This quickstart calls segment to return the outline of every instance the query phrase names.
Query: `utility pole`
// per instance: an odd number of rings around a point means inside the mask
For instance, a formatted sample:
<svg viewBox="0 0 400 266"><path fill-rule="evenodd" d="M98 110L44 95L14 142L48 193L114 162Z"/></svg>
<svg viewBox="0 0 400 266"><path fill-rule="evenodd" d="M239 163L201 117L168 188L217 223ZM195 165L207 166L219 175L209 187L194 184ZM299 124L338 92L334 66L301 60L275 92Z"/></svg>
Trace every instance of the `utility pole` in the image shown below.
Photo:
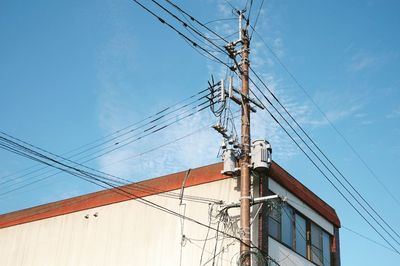
<svg viewBox="0 0 400 266"><path fill-rule="evenodd" d="M238 69L242 83L242 90L235 89L232 84L232 79L229 83L228 98L237 104L241 106L241 143L236 143L236 134L226 134L229 130L223 124L219 123L213 126L216 131L222 135L224 139L221 147L223 151L224 166L222 173L228 175L237 176L237 172L240 168L240 203L235 205L235 207L240 207L240 230L241 234L240 253L240 266L251 266L251 227L250 223L251 193L251 169L257 169L257 171L263 171L269 167L270 161L271 147L267 141L259 141L257 147L254 147L256 156L253 156L253 163L251 158L250 113L256 111L252 104L261 109L265 109L261 103L250 98L249 93L249 68L250 39L248 33L248 21L243 28L244 11L238 11L239 19L239 40L228 43L225 47L230 57L234 61L235 65L231 68L232 72ZM222 100L225 100L226 93L223 80L220 81ZM239 53L241 58L241 62L237 62L236 57ZM241 45L240 50L235 49L237 45ZM236 97L235 93L240 95L240 97ZM258 163L255 164L255 158ZM239 160L239 166L236 165Z"/></svg>
<svg viewBox="0 0 400 266"><path fill-rule="evenodd" d="M250 229L250 201L251 197L250 192L250 147L250 113L249 90L249 50L250 42L248 34L247 27L242 27L243 12L240 12L239 23L240 39L242 43L242 49L241 53L242 55L241 68L242 90L241 121L241 150L240 167L241 171L240 186L240 226L243 234L240 248L240 252L242 259L242 265L251 266L250 246L251 242Z"/></svg>

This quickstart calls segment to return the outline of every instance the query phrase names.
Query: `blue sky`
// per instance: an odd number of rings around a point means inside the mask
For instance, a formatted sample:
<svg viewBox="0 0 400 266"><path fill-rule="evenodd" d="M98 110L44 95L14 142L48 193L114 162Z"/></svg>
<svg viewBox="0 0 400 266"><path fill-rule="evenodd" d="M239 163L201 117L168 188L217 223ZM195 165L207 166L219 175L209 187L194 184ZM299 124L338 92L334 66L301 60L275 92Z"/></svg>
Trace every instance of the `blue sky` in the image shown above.
<svg viewBox="0 0 400 266"><path fill-rule="evenodd" d="M56 153L61 154L121 128L191 95L206 87L211 73L220 78L225 69L201 56L173 32L143 11L131 1L0 1L0 114L1 130ZM359 153L379 178L399 200L396 188L400 185L397 168L400 162L400 37L398 33L400 5L397 1L266 1L256 28L263 40L254 35L251 56L252 65L263 77L292 114L304 127L339 168L396 230L400 230L399 204L390 196L358 159L264 45L265 40L335 126ZM209 113L202 113L157 134L151 139L144 139L90 163L94 167L135 181L218 161L217 154L220 140L216 133L208 129L174 144L118 164L110 163L145 151L149 148L171 141L215 121ZM293 175L336 209L343 225L385 244L356 214L265 113L259 112L253 118L253 138L266 138L272 142L274 159ZM99 189L71 176L60 174L39 183L0 197L0 212L3 213L89 192ZM397 255L342 228L341 233L342 265L391 265L398 259ZM226 1L209 0L176 2L202 21L234 17ZM0 151L0 180L7 180L5 176L35 164L5 151ZM224 35L236 32L237 21L226 20L209 24ZM230 1L234 6L243 7L245 1ZM28 182L16 175L13 182ZM12 187L1 187L0 193ZM256 8L261 1L255 1Z"/></svg>

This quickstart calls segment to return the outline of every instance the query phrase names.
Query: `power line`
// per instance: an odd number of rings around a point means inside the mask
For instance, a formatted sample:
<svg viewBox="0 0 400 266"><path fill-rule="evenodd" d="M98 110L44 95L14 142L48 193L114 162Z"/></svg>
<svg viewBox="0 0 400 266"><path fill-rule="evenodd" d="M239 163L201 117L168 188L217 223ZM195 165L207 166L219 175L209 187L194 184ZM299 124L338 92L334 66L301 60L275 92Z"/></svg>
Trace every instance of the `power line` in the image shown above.
<svg viewBox="0 0 400 266"><path fill-rule="evenodd" d="M202 107L198 110L192 112L182 117L180 117L169 123L165 125L153 128L150 131L146 129L144 132L149 132L144 135L138 137L134 139L122 144L119 146L90 158L84 161L83 163L85 163L91 161L115 150L139 140L145 137L149 136L174 124L177 123L182 120L190 117L197 113L202 111L208 108L211 105L207 105L203 107ZM37 183L34 181L29 182L31 183L13 189L2 193L1 192L0 196L11 193L12 192L28 186ZM40 179L38 182L39 182L48 178L55 175L55 174ZM65 158L62 159L65 160L70 161L69 159ZM97 151L94 153L89 154L93 155L98 152ZM87 159L88 156L83 157ZM79 164L77 165L83 165L81 164L77 163ZM82 159L84 158L79 158Z"/></svg>
<svg viewBox="0 0 400 266"><path fill-rule="evenodd" d="M248 0L246 4L245 10L248 10L248 13L246 25L247 27L250 23L251 13L253 5L253 0ZM249 1L250 3L250 4L248 8L247 7Z"/></svg>
<svg viewBox="0 0 400 266"><path fill-rule="evenodd" d="M387 243L395 250L400 254L394 246L384 237L358 209L343 193L332 181L310 156L298 143L293 137L287 130L267 108L263 103L265 109L273 119L284 131L296 145L305 155L310 161L318 170L325 178L336 190L350 205L364 220L366 222L370 225L372 229L382 237L385 241ZM384 229L391 238L394 239L393 236ZM252 82L256 87L255 83ZM383 226L378 223L378 225ZM256 94L255 97L257 97Z"/></svg>
<svg viewBox="0 0 400 266"><path fill-rule="evenodd" d="M281 208L289 219L291 220L292 224L297 232L299 232L299 233L303 240L307 242L306 235L307 235L307 231L306 233L302 228L301 230L297 227L295 223L295 219L294 215L291 216L287 211L285 208ZM321 253L322 257L323 264L324 266L326 262L327 264L325 265L330 265L330 260L329 262L328 258L324 257L323 252L322 255ZM311 241L311 245L313 244Z"/></svg>
<svg viewBox="0 0 400 266"><path fill-rule="evenodd" d="M124 143L120 141L117 146L114 144L101 149L86 155L83 157L78 158L77 160L88 159L82 162L85 163L93 160L122 147L130 144L143 138L151 135L155 133L155 131L164 127L164 128L178 122L186 118L197 112L193 112L188 115L179 119L179 116L171 117L176 120L164 126L156 124L153 128L153 131L144 135L142 134L148 132L147 128L144 131L129 137L123 140L125 141L130 140ZM46 169L48 167L44 167L30 172L20 177L28 176L27 175L38 172L40 170ZM18 182L14 182L11 186L22 183L26 180L22 180ZM73 158L83 153L81 152L73 155L67 158ZM17 188L1 194L0 195L3 195L19 189ZM53 170L49 170L41 174L49 173ZM101 154L97 154L98 152L108 150ZM96 154L98 155L94 157L89 157ZM132 140L132 137L136 137L136 138ZM2 189L7 188L3 186ZM54 176L56 174L48 176ZM170 118L166 121L171 120ZM32 184L36 182L31 182ZM112 148L111 150L108 148Z"/></svg>
<svg viewBox="0 0 400 266"><path fill-rule="evenodd" d="M217 57L195 42L188 37L169 23L159 16L145 6L140 2L136 0L131 0L134 2L147 12L156 18L163 24L167 26L174 31L180 36L191 43L193 46L200 49L217 61L222 64L229 68L229 67L227 64Z"/></svg>
<svg viewBox="0 0 400 266"><path fill-rule="evenodd" d="M203 130L212 126L214 124L209 124L192 132L174 140L163 144L159 146L152 148L144 152L131 156L125 158L121 160L112 162L111 164L118 163L125 160L134 158L153 151L157 150L166 146L177 142L183 139L193 135ZM199 198L202 200L207 201L213 203L218 203L219 200L202 197L195 197L183 195L183 199L190 201L194 201L193 199ZM148 186L145 186L139 182L137 183L129 183L130 186L134 185L134 188L143 187L149 189L153 189L149 191L160 193L163 191L158 190L158 191ZM78 201L75 201L68 204L60 203L64 207L76 204L99 196L99 194L90 197L84 198ZM41 212L34 214L41 214L52 211L55 208L57 208L57 205L52 205L45 209L41 208ZM168 195L171 194L177 196L174 198L178 198L181 196L180 193L167 192L163 192L160 196ZM32 182L33 184L43 180L41 179ZM48 179L46 178L56 175L53 174L42 179ZM31 185L31 183L24 186ZM23 219L28 217L24 217ZM169 197L172 198L174 197Z"/></svg>
<svg viewBox="0 0 400 266"><path fill-rule="evenodd" d="M315 153L301 137L302 140L313 153L327 169L335 178L346 190L356 201L370 216L374 221L378 223L381 227L392 239L398 243L398 241L382 226L377 222L374 216L370 214L370 213L349 191L346 186L344 186L342 182L338 179L326 165ZM298 124L290 114L291 113L288 113L286 109L280 102L275 95L272 94L275 99L285 110L288 114L296 123L299 126ZM256 75L258 79L262 82L265 87L269 90L265 83L259 78L257 74L253 71ZM388 227L393 231L394 231L392 227L385 222ZM300 137L296 131L295 131L292 126L292 130ZM193 19L195 21L201 25L203 24L197 21L198 20ZM289 124L285 118L286 123L291 126L290 123ZM344 196L345 195L341 193L339 189L338 191ZM280 113L278 110L278 113L283 117ZM378 213L377 215L382 219ZM189 15L192 19L193 17ZM357 210L358 211L359 210L355 208L355 210ZM367 219L365 219L368 223ZM336 166L335 169L337 170ZM354 187L351 188L355 189ZM271 101L270 104L272 104ZM373 225L371 224L370 224L371 226ZM395 232L396 234L398 233L396 232Z"/></svg>
<svg viewBox="0 0 400 266"><path fill-rule="evenodd" d="M178 17L162 5L157 1L155 0L151 0L151 1L174 18L175 19L179 21L184 27L189 29L193 31L196 34L207 41L212 45L223 53L228 55L226 51L224 49L217 45L213 42L206 36L195 28L185 22Z"/></svg>
<svg viewBox="0 0 400 266"><path fill-rule="evenodd" d="M316 108L319 111L334 130L352 151L374 178L397 204L400 207L400 201L390 190L376 174L355 148L333 123L307 91L301 84L291 71L288 68L274 51L262 37L255 29L255 25L253 26L249 25L253 30L266 47L271 53L277 61L288 74L290 77L309 99Z"/></svg>
<svg viewBox="0 0 400 266"><path fill-rule="evenodd" d="M242 239L238 237L219 230L190 217L181 214L149 200L139 196L127 190L123 187L118 187L104 180L97 174L66 164L39 152L42 151L57 157L61 157L38 147L23 141L19 140L22 144L16 142L10 139L9 138L18 139L9 135L5 135L10 138L2 137L0 135L1 147L23 156L26 156L45 164L49 165L76 176L84 180L95 184L102 187L111 187L113 191L121 195L130 199L133 199L147 206L174 216L191 222L219 233L243 243ZM254 248L265 254L262 250L250 243L249 247ZM33 147L38 150L33 150L26 145ZM269 255L264 255L269 258Z"/></svg>
<svg viewBox="0 0 400 266"><path fill-rule="evenodd" d="M217 22L226 21L236 20L238 18L223 18L221 19L216 19L205 22L204 25L206 25ZM225 38L227 38L226 36Z"/></svg>
<svg viewBox="0 0 400 266"><path fill-rule="evenodd" d="M7 137L0 136L0 147L10 151L45 164L74 175L78 175L86 178L88 174L87 170L82 170L67 164L68 163L72 163L80 166L92 171L90 177L95 177L95 181L100 181L105 180L112 183L116 183L125 185L129 184L134 185L136 189L147 192L152 192L161 193L162 191L139 183L131 184L130 181L116 176L108 174L69 160L60 156L42 149L12 136L3 133L1 133ZM220 202L217 200L208 198L189 196L187 199L210 202ZM26 147L24 144L30 146L35 149L49 154L65 162L62 162L36 151ZM175 198L180 198L180 193L167 192L162 194L165 196L175 196ZM123 182L116 180L122 180ZM92 173L96 172L96 174Z"/></svg>
<svg viewBox="0 0 400 266"><path fill-rule="evenodd" d="M169 0L166 0L166 2L167 2L182 13L186 15L188 17L193 21L200 25L200 26L204 28L222 40L226 43L228 43L228 41L226 39L216 32L203 23L198 20L192 16L191 15L176 4ZM232 6L233 9L235 9L229 2L227 3ZM228 0L224 0L226 1Z"/></svg>
<svg viewBox="0 0 400 266"><path fill-rule="evenodd" d="M209 124L190 133L178 138L171 141L158 146L152 148L140 153L138 153L134 155L126 157L117 161L114 161L108 164L106 164L106 166L111 165L142 156L148 153L153 152L159 149L177 142L193 135L203 130L212 126L214 124ZM32 181L31 182L19 187L9 191L8 192L0 195L8 194L15 191L20 190L26 187L37 183L47 179L60 173L61 172L57 172L55 173L36 180Z"/></svg>
<svg viewBox="0 0 400 266"><path fill-rule="evenodd" d="M177 115L168 119L164 122L181 117L181 116L191 110L183 111L185 112L180 112L181 110L194 104L205 98L209 99L209 93L195 100L181 106L178 105L183 103L187 100L192 99L196 96L201 94L210 89L206 89L183 100L158 112L157 113L130 125L89 143L64 154L68 154L74 151L78 151L82 148L87 147L86 149L72 155L67 158L72 158L94 149L117 139L128 134L130 134L140 129L153 124L158 121L162 118L166 118L168 115L173 114L179 111ZM129 137L123 140L120 140L107 147L100 149L102 150L106 150L110 148L116 147L120 148L124 141L126 141L134 137L143 138L144 136L137 137L141 134L148 131L146 128L144 131ZM47 168L48 167L42 167L18 177L21 178L36 173ZM99 152L99 149L93 153L86 155L83 157L78 158L78 160L84 159ZM13 180L13 179L9 179L0 183L0 186ZM148 119L152 119L152 120L144 124L137 126ZM195 109L200 106L206 103L206 101L191 109ZM84 163L94 159L93 157L88 160L84 161ZM24 181L22 181L12 184L11 186ZM160 126L160 124L155 124L156 125L153 127ZM52 171L48 171L43 173L44 174L51 172ZM104 139L106 140L99 143L98 142ZM2 189L6 188L3 185ZM97 143L96 145L90 145ZM137 127L132 128L133 126ZM31 167L27 169L31 169Z"/></svg>
<svg viewBox="0 0 400 266"><path fill-rule="evenodd" d="M259 18L260 14L261 13L264 2L264 0L262 0L262 1L259 8L255 21L254 25L253 27L250 23L250 19L248 20L249 24L252 29L252 33L250 35L250 40L251 40L253 35L255 31L256 26ZM257 35L259 34L256 31Z"/></svg>
<svg viewBox="0 0 400 266"><path fill-rule="evenodd" d="M398 253L389 247L382 244L377 241L362 234L347 227L342 225L341 227L346 230L353 233L354 234L358 235L360 237L365 239L366 240L375 244L391 251L397 254L399 254Z"/></svg>
<svg viewBox="0 0 400 266"><path fill-rule="evenodd" d="M361 194L350 182L343 174L333 163L312 139L306 132L302 127L277 98L275 95L268 87L265 83L253 69L251 69L252 72L256 77L264 86L270 93L278 103L295 123L300 129L303 133L311 142L323 156L328 162L339 174L352 189L362 200L389 229L400 239L400 236L388 223L370 204ZM349 190L343 183L321 159L293 127L284 117L272 103L255 83L255 82L251 80L252 83L274 109L301 140L314 155L323 165L330 173L350 195L363 209L396 243L400 245L400 242L389 233L376 219L366 208L363 204L361 204L357 198Z"/></svg>
<svg viewBox="0 0 400 266"><path fill-rule="evenodd" d="M78 155L84 152L102 145L108 142L135 131L145 126L153 123L161 118L165 117L170 114L174 113L183 109L195 103L204 98L204 96L199 98L198 99L187 104L182 105L183 103L196 97L200 95L209 90L208 88L200 91L172 105L162 109L162 110L145 118L131 124L104 136L87 143L62 154L63 155L67 155L77 151L81 150L86 147L90 147L82 151L74 154L70 157ZM0 178L0 180L9 177L13 176L21 172L29 170L37 166L38 165L32 166L7 175ZM138 126L149 119L154 119L141 126ZM13 179L1 182L0 185L7 183ZM30 172L18 177L22 177L31 174ZM31 172L33 173L38 171L38 170ZM46 168L45 166L40 169ZM97 144L94 147L93 144ZM172 109L178 107L177 109ZM98 144L101 140L102 142Z"/></svg>

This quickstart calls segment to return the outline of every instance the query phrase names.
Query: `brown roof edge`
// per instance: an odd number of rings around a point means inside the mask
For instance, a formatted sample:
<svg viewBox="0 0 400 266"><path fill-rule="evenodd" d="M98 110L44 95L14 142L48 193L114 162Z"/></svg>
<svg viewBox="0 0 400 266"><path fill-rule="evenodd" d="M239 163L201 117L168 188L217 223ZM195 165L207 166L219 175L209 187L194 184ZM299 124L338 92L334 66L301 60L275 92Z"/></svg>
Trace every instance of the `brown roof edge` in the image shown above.
<svg viewBox="0 0 400 266"><path fill-rule="evenodd" d="M42 205L9 213L0 215L0 228L3 228L53 217L75 212L129 200L133 198L143 197L170 191L180 189L187 171L175 173L131 184L121 187L123 190L128 191L133 196L128 198L119 191L113 189L105 190ZM218 163L193 169L192 169L184 187L189 187L220 180L228 178L221 174L222 164Z"/></svg>
<svg viewBox="0 0 400 266"><path fill-rule="evenodd" d="M290 192L303 201L308 205L314 210L326 219L340 229L340 221L337 215L335 210L306 187L302 184L295 178L291 175L275 162L273 162L269 171L268 175L278 183L285 188Z"/></svg>
<svg viewBox="0 0 400 266"><path fill-rule="evenodd" d="M84 210L129 200L132 199L122 195L114 189L109 189L51 203L9 213L0 215L0 228L3 228L53 217ZM332 208L278 165L274 161L268 175L293 194L302 200L312 208L336 226L340 228L340 222L334 209ZM180 172L123 186L122 189L127 190L137 197L144 197L156 194L170 191L180 189L187 171ZM186 182L185 187L189 187L212 182L228 178L220 173L223 166L222 163L218 163L190 170L190 175Z"/></svg>

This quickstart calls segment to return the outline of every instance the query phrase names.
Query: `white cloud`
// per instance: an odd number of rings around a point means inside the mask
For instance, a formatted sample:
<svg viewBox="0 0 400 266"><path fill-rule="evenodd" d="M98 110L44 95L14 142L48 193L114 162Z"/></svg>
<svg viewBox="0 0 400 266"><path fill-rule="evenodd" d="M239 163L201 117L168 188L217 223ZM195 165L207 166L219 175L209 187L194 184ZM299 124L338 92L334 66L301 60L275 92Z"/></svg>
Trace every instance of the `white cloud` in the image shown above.
<svg viewBox="0 0 400 266"><path fill-rule="evenodd" d="M136 156L144 151L171 141L217 120L204 112L194 116L155 134L151 137L141 140L102 157L99 162L103 171L112 173L135 181L203 165L220 160L216 157L220 142L220 136L211 129L206 130L155 151ZM99 117L101 125L108 133L120 128L134 120L143 117L143 113L135 113L131 107L121 105L122 98L118 91L127 86L124 82L125 77L121 75L119 69L126 66L128 61L133 61L135 41L130 37L119 33L109 44L113 49L100 55L99 79L102 85L99 95ZM312 129L325 126L329 123L316 113L314 107L308 102L300 102L292 90L288 89L287 83L279 78L271 69L274 65L272 55L267 53L262 42L254 38L252 45L251 58L253 66L296 120L306 128L311 125ZM281 162L289 160L299 153L298 149L269 115L265 112L258 111L252 118L252 139L266 139L270 141L274 150L274 158ZM322 103L327 115L332 122L344 119L359 112L362 106L353 101L343 106L332 106L332 100L328 103ZM268 35L267 40L278 57L284 56L284 41L279 33L267 29ZM212 24L215 30L224 35L234 33L238 24L234 23L217 22ZM225 77L226 68L210 61L207 66L210 72L214 74L216 80ZM224 2L218 2L218 8L228 17L232 16L230 7ZM368 62L360 62L354 67L360 69L367 67ZM111 163L133 156L134 158L115 164ZM261 31L264 23L260 20L257 28ZM268 75L264 69L269 69ZM329 98L324 95L324 99Z"/></svg>
<svg viewBox="0 0 400 266"><path fill-rule="evenodd" d="M204 165L218 161L216 157L220 143L218 134L210 128L203 130L196 130L207 127L214 120L208 112L204 111L181 121L156 133L106 155L101 157L100 164L103 171L134 180L136 181L145 178L154 177L170 173ZM151 152L139 156L139 154L152 148L161 146L166 143L169 143L193 132L197 133ZM112 163L122 160L122 163ZM129 157L133 159L123 160Z"/></svg>
<svg viewBox="0 0 400 266"><path fill-rule="evenodd" d="M358 72L366 69L372 66L377 62L377 58L371 56L364 53L356 53L352 58L347 70L350 72Z"/></svg>
<svg viewBox="0 0 400 266"><path fill-rule="evenodd" d="M389 114L385 115L387 116L385 117L389 119L400 118L400 105L398 106L392 110Z"/></svg>

